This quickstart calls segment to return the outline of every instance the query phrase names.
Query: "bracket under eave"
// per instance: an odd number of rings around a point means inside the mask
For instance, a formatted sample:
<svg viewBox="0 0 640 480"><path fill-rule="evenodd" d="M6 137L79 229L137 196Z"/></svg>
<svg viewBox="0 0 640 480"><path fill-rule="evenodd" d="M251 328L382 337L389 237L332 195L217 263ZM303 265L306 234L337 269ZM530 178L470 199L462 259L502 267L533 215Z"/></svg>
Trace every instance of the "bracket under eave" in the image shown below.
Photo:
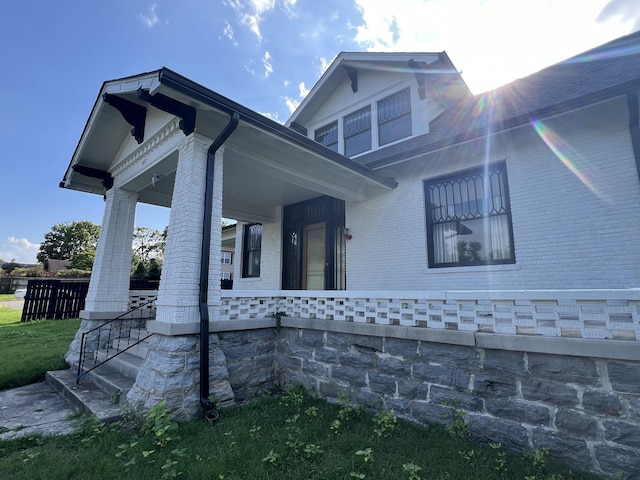
<svg viewBox="0 0 640 480"><path fill-rule="evenodd" d="M413 70L418 86L418 91L419 97L422 101L426 96L426 74L418 62L417 62L412 59L408 60L408 66Z"/></svg>
<svg viewBox="0 0 640 480"><path fill-rule="evenodd" d="M112 94L106 93L103 96L103 101L117 109L121 114L127 123L132 126L131 133L134 137L139 145L144 141L144 134L146 118L146 108L138 104Z"/></svg>
<svg viewBox="0 0 640 480"><path fill-rule="evenodd" d="M357 70L355 67L347 66L345 64L344 68L351 83L351 88L353 93L356 93L358 90L358 79Z"/></svg>
<svg viewBox="0 0 640 480"><path fill-rule="evenodd" d="M196 116L197 110L193 107L185 104L165 95L158 93L152 95L146 90L140 87L137 91L138 98L161 110L181 118L179 126L183 133L187 136L194 132L196 123Z"/></svg>

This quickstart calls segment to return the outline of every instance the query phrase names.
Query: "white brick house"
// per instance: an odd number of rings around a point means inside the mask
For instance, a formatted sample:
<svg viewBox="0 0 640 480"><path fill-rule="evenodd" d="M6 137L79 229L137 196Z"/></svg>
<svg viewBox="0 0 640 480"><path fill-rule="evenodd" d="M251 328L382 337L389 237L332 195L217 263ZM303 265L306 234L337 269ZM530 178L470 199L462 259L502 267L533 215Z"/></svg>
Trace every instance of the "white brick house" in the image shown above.
<svg viewBox="0 0 640 480"><path fill-rule="evenodd" d="M165 260L156 304L157 314L148 328L159 336L158 351L169 356L186 339L220 332L273 326L272 313L285 312L284 326L338 331L492 349L639 361L640 321L640 131L639 124L640 34L632 34L483 95L473 96L445 53L340 53L284 127L167 69L104 83L61 186L106 196L105 215L82 327L66 359L77 362L80 332L129 308L130 247L137 201L171 207ZM162 398L180 396L174 405L191 413L197 404L195 363L179 373L184 377L177 395L174 382L161 383L169 367L155 363L151 349L128 398L149 405ZM223 217L237 219L232 291L220 292L220 224ZM214 346L203 348L217 368L217 395L233 399L233 382Z"/></svg>

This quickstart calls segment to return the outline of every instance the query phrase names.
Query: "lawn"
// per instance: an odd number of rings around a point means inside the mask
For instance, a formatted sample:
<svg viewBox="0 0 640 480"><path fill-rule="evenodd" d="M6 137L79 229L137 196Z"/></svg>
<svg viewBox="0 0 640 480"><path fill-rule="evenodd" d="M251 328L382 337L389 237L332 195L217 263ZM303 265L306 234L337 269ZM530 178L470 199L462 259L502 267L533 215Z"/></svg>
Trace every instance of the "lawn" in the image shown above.
<svg viewBox="0 0 640 480"><path fill-rule="evenodd" d="M0 390L16 387L44 380L46 371L63 369L68 367L64 360L64 356L79 326L80 320L75 319L67 320L49 320L20 323L21 311L8 308L0 303Z"/></svg>
<svg viewBox="0 0 640 480"><path fill-rule="evenodd" d="M227 480L375 479L386 480L452 479L537 480L592 480L598 477L573 472L553 463L544 449L521 456L512 455L498 444L480 445L470 439L467 425L461 416L448 428L436 425L422 427L399 420L392 411L373 412L345 397L340 404L331 404L307 394L297 387L278 394L268 392L253 403L223 410L219 421L213 425L203 420L176 425L161 404L153 408L143 417L106 426L88 420L80 431L72 435L53 437L34 437L0 442L0 471L3 479L158 479L173 478ZM65 368L63 356L78 327L79 320L66 320L20 323L20 312L0 305L0 390L41 380L47 370Z"/></svg>

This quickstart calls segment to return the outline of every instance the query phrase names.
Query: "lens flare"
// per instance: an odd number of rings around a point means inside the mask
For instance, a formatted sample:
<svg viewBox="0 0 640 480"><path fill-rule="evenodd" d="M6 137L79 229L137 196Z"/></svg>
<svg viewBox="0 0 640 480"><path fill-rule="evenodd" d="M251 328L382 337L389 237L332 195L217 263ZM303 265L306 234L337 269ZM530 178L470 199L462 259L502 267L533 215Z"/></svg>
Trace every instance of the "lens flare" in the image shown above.
<svg viewBox="0 0 640 480"><path fill-rule="evenodd" d="M581 155L558 135L540 121L535 119L530 122L534 129L546 145L562 163L566 167L595 195L602 200L607 201L604 194L600 191L584 169L584 165L587 163Z"/></svg>

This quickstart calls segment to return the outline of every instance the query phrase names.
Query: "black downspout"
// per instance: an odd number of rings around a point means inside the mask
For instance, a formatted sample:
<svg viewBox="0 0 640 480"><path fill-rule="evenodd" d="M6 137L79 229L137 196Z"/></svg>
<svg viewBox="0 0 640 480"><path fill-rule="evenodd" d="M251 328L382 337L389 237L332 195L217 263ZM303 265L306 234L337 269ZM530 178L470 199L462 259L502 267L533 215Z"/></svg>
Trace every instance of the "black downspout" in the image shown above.
<svg viewBox="0 0 640 480"><path fill-rule="evenodd" d="M639 177L640 179L640 114L639 109L638 96L636 92L631 92L626 95L629 115L629 128L632 144L634 155Z"/></svg>
<svg viewBox="0 0 640 480"><path fill-rule="evenodd" d="M209 318L208 299L210 246L211 228L211 218L213 198L215 154L237 127L239 122L239 114L234 111L228 124L210 146L207 153L206 176L201 258L199 300L200 322L200 403L206 419L214 421L218 418L219 414L210 399L209 384Z"/></svg>

